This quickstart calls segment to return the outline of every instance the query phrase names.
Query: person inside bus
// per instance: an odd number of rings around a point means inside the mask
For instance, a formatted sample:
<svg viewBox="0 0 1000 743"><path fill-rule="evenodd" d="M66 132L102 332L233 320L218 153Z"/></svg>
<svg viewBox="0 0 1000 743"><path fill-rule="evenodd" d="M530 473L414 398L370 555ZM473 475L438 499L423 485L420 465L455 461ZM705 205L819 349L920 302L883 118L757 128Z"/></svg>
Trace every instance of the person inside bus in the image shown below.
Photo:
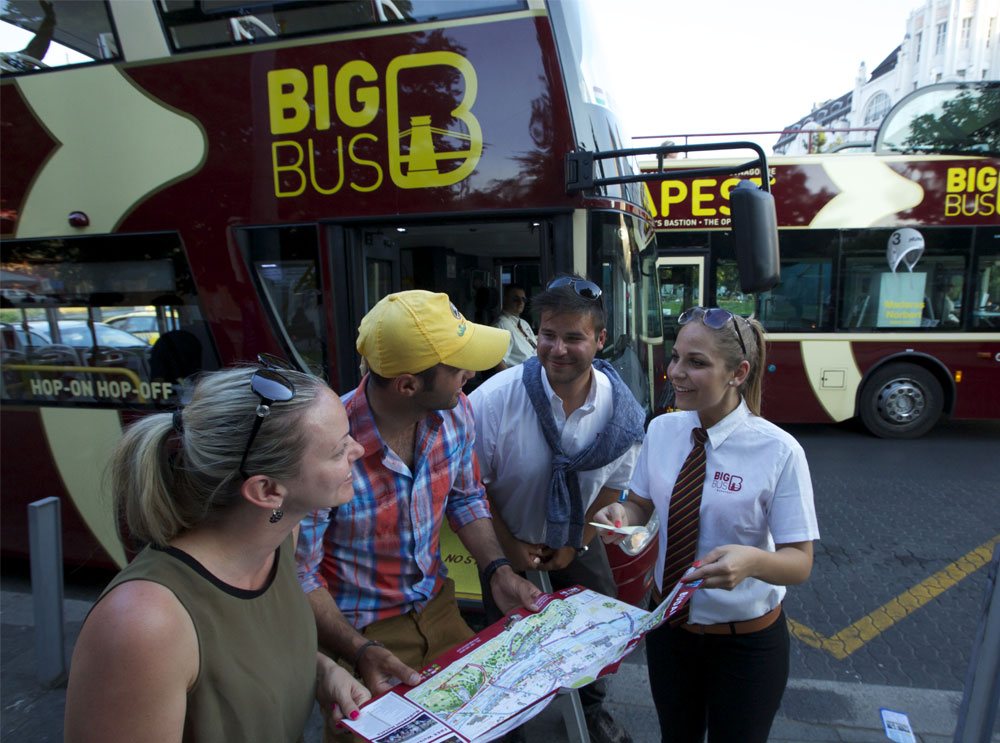
<svg viewBox="0 0 1000 743"><path fill-rule="evenodd" d="M538 344L536 336L529 323L521 317L527 302L526 290L519 284L511 283L505 286L503 294L503 309L494 326L508 331L511 336L511 343L503 359L497 367L497 372L517 365L534 356Z"/></svg>
<svg viewBox="0 0 1000 743"><path fill-rule="evenodd" d="M532 302L541 315L537 356L492 377L469 395L476 421L476 451L493 514L493 525L506 554L518 571L546 570L555 590L580 585L615 598L617 590L606 551L590 522L589 514L616 500L629 483L642 442L645 412L610 363L594 358L606 339L604 307L600 287L578 275L556 278ZM604 707L610 679L604 678L578 690L590 738L593 743L630 743L630 734ZM503 615L482 586L487 621L492 623ZM507 740L523 740L523 731L518 731Z"/></svg>
<svg viewBox="0 0 1000 743"><path fill-rule="evenodd" d="M949 278L947 289L943 296L942 324L946 326L958 326L960 323L959 313L960 311L959 306L964 280L961 275L954 275Z"/></svg>
<svg viewBox="0 0 1000 743"><path fill-rule="evenodd" d="M700 743L707 727L709 742L765 743L785 687L789 668L789 637L781 605L786 586L803 583L811 573L814 540L819 538L808 466L801 446L787 433L759 416L763 371L767 365L762 325L719 308L695 307L683 312L668 371L679 412L660 415L650 423L626 502L609 505L596 514L594 520L614 527L646 523L654 508L660 515L659 549L655 577L654 605L675 586L682 575L685 582L704 580L686 606L645 637L650 684L664 743ZM611 531L601 536L607 542L622 542L621 536Z"/></svg>
<svg viewBox="0 0 1000 743"><path fill-rule="evenodd" d="M140 738L167 741L297 741L305 729L315 701L334 711L332 719L358 715L357 707L371 696L365 688L318 650L315 622L294 570L294 531L302 515L319 507L337 507L353 498L351 465L362 452L350 435L342 402L319 378L278 367L280 360L261 355L261 368L235 368L206 374L199 381L186 408L142 418L127 429L108 464L116 515L124 516L132 536L148 545L110 583L87 616L74 650L66 698L65 739L68 743L130 741Z"/></svg>
<svg viewBox="0 0 1000 743"><path fill-rule="evenodd" d="M315 613L321 649L351 666L376 695L400 681L413 685L421 681L417 670L474 635L459 613L454 587L440 556L439 535L445 518L480 567L494 599L504 613L522 606L534 611L539 589L513 572L496 537L474 453L473 410L461 389L474 373L495 367L509 346L508 332L467 321L444 294L412 289L383 297L362 319L356 346L369 370L357 388L343 396L351 433L365 451L353 466L355 499L337 508L320 508L305 517L298 541L299 578Z"/></svg>

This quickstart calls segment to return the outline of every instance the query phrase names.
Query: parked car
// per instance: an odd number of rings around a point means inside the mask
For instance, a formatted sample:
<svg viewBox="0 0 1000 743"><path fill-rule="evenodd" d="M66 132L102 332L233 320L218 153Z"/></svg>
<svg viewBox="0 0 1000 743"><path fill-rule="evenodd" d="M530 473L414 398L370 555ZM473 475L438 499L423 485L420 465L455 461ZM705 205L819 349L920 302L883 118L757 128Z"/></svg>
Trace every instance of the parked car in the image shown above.
<svg viewBox="0 0 1000 743"><path fill-rule="evenodd" d="M148 345L146 341L130 333L103 323L93 323L93 333L86 321L76 320L60 320L58 324L62 344L79 348L83 348L96 345L117 348L144 347ZM32 321L28 323L30 330L44 338L47 345L52 343L50 326L47 321Z"/></svg>
<svg viewBox="0 0 1000 743"><path fill-rule="evenodd" d="M0 348L5 351L22 351L29 346L34 347L47 345L51 342L44 336L34 331L25 331L21 326L3 321L0 325Z"/></svg>
<svg viewBox="0 0 1000 743"><path fill-rule="evenodd" d="M161 329L158 320L156 311L148 310L139 310L118 315L105 319L106 324L125 331L145 340L148 344L153 345L159 338ZM172 311L167 317L176 325L178 318L176 311Z"/></svg>

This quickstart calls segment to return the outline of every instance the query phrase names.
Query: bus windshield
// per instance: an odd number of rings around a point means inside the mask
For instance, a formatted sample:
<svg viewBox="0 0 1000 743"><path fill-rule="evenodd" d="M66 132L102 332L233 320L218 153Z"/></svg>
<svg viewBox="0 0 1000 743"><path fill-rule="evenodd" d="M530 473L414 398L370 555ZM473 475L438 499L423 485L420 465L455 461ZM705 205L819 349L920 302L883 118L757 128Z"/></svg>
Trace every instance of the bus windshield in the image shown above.
<svg viewBox="0 0 1000 743"><path fill-rule="evenodd" d="M105 3L100 0L51 1L47 0L5 0L0 7L0 70L4 73L23 73L70 65L76 65L120 58L118 41Z"/></svg>
<svg viewBox="0 0 1000 743"><path fill-rule="evenodd" d="M922 88L903 99L885 118L876 137L875 150L883 154L898 153L916 154L923 153L1000 156L1000 82L979 83L943 83Z"/></svg>

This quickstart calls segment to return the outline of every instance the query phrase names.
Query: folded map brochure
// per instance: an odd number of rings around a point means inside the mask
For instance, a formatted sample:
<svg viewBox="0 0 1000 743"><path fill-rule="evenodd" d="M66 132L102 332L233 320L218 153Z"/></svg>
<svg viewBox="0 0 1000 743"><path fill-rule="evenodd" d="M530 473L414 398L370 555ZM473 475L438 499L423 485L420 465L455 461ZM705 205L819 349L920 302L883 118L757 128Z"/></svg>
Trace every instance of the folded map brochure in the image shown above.
<svg viewBox="0 0 1000 743"><path fill-rule="evenodd" d="M423 670L424 681L414 687L401 684L367 703L358 719L342 721L354 732L373 743L486 743L514 729L542 711L560 690L581 687L608 673L615 672L621 660L636 647L643 635L681 608L702 582L679 583L652 613L578 586L541 596L538 613L516 610L440 658Z"/></svg>

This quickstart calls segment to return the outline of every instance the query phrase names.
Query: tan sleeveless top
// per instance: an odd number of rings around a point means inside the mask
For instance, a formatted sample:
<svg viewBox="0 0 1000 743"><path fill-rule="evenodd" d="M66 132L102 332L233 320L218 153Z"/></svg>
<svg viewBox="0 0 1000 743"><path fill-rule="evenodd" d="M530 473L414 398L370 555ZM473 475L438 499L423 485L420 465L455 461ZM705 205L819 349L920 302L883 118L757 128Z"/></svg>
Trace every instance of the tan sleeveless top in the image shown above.
<svg viewBox="0 0 1000 743"><path fill-rule="evenodd" d="M298 581L294 561L294 545L290 534L276 554L275 567L267 587L254 591L236 588L220 581L191 556L172 547L161 548L147 547L107 586L101 597L120 583L135 580L146 580L161 584L171 590L190 615L197 633L200 665L198 677L188 695L183 740L187 743L276 743L300 741L315 699L317 637L314 616Z"/></svg>

